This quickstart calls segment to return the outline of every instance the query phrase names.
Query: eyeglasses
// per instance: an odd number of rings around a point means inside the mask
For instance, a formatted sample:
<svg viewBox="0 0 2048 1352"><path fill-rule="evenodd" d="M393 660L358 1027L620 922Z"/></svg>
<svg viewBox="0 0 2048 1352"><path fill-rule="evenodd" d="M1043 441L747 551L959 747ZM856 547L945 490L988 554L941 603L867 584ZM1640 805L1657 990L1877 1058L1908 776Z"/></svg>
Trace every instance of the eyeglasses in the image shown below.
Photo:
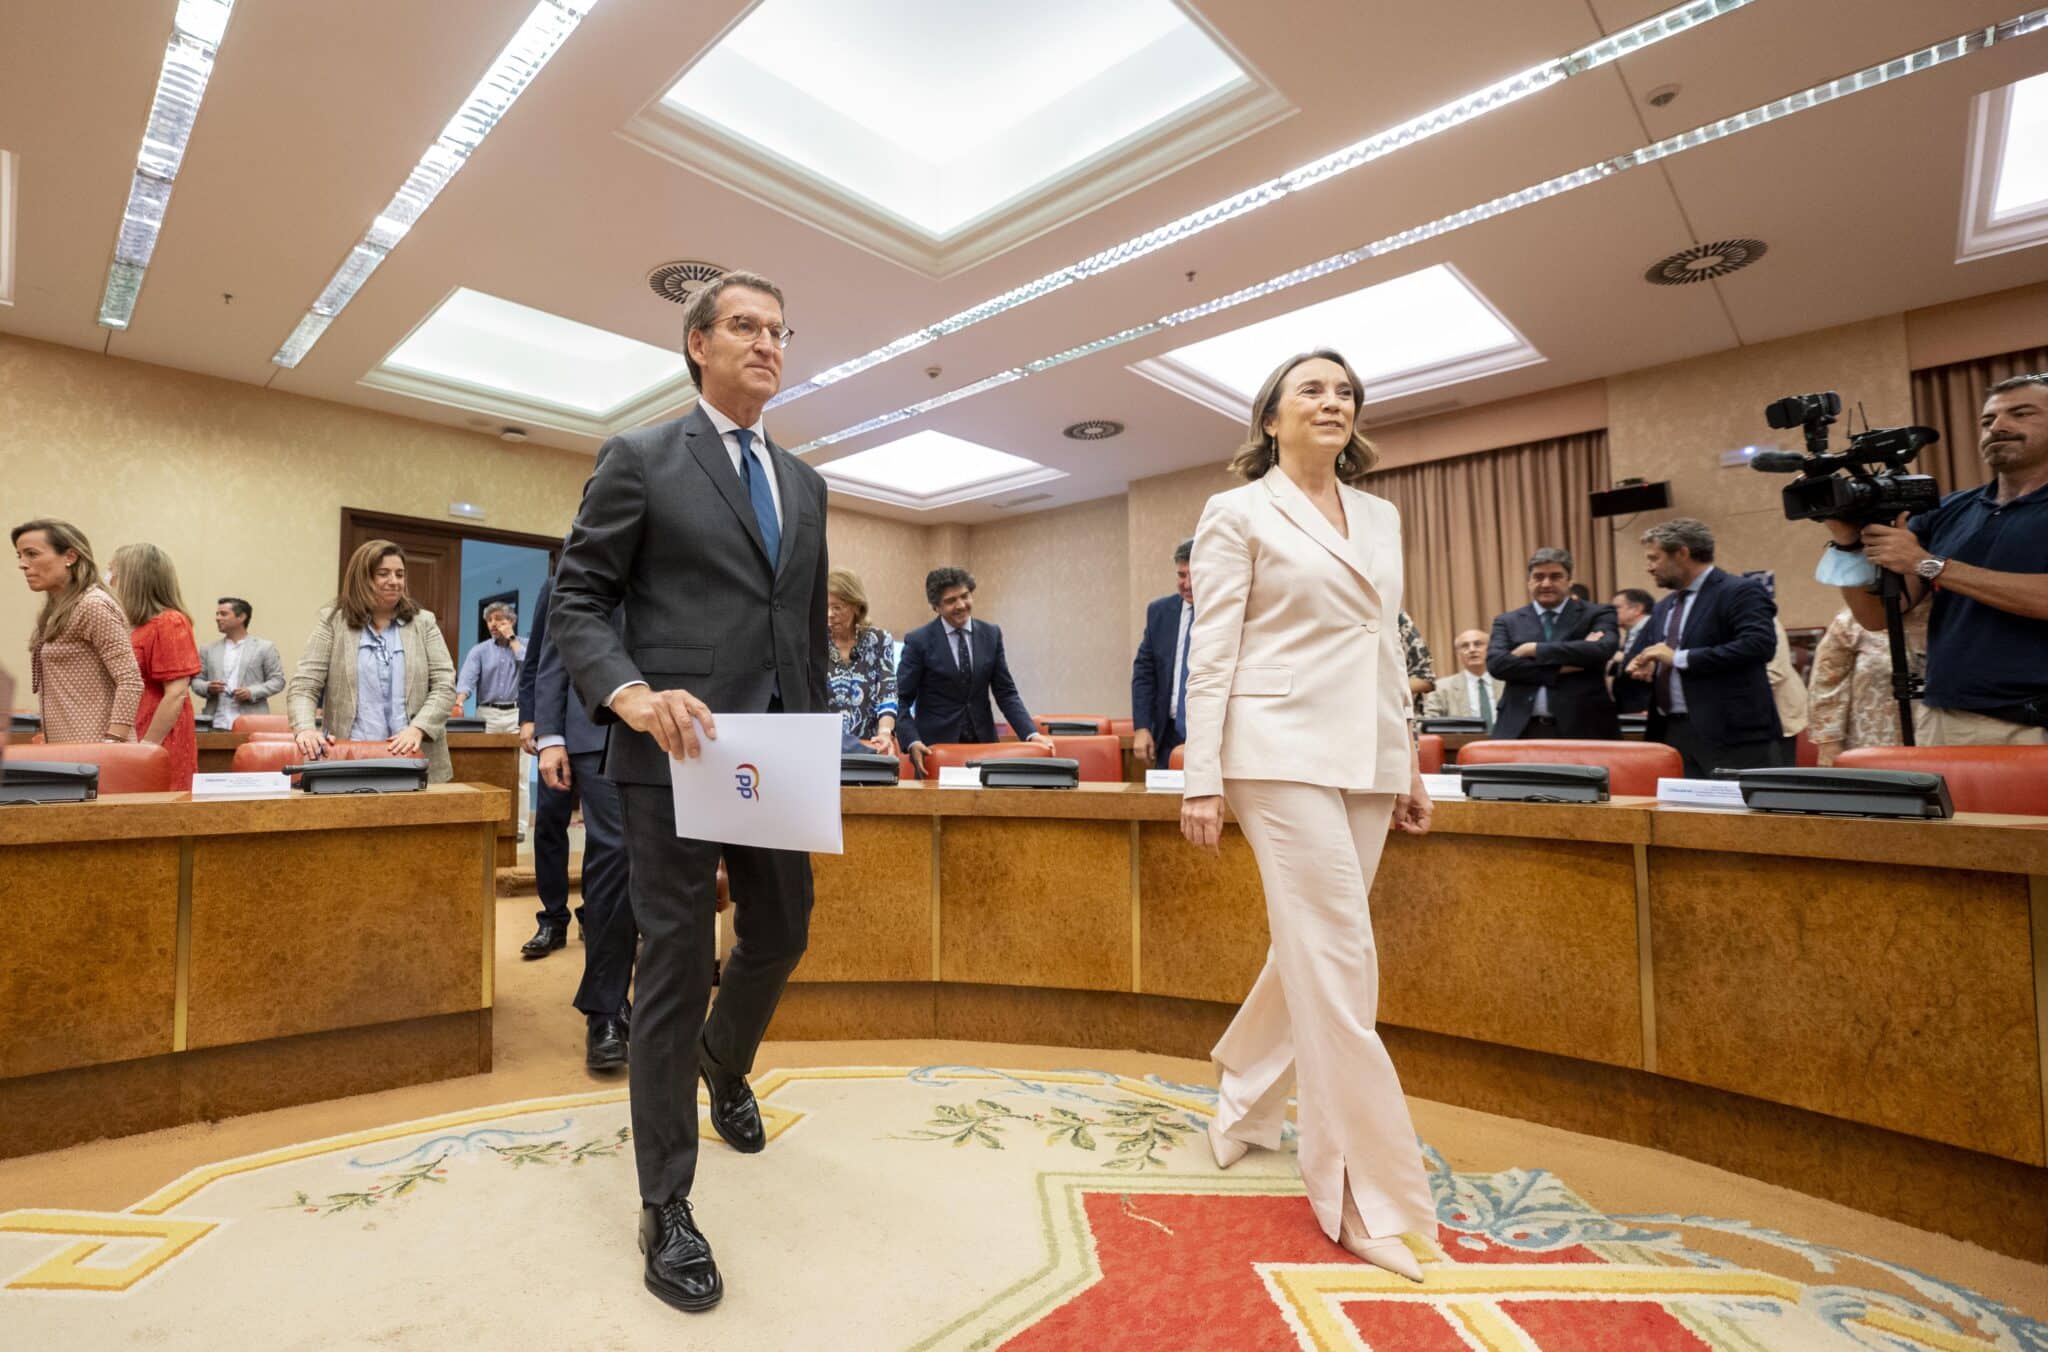
<svg viewBox="0 0 2048 1352"><path fill-rule="evenodd" d="M765 333L778 349L786 349L793 336L793 330L780 324L763 325L751 317L743 315L733 315L717 321L714 326L721 328L735 338L750 346Z"/></svg>

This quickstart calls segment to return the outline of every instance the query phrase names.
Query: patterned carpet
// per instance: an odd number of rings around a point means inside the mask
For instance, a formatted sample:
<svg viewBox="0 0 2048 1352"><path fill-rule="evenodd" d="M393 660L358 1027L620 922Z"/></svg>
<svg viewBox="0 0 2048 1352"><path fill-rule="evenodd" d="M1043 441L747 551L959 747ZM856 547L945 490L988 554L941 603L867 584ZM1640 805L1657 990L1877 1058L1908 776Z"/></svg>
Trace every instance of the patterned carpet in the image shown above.
<svg viewBox="0 0 2048 1352"><path fill-rule="evenodd" d="M1712 1349L1991 1349L2048 1352L2048 1326L1943 1279L1724 1216L1603 1214L1539 1162L1495 1173L1455 1173L1427 1146L1440 1228L1415 1244L1427 1278L1419 1288L1359 1263L1322 1237L1301 1197L1290 1146L1217 1172L1202 1137L1212 1089L1101 1071L1019 1071L945 1067L778 1069L756 1078L772 1143L762 1157L740 1157L709 1138L697 1190L699 1216L728 1276L729 1297L713 1315L681 1317L643 1293L633 1241L636 1200L623 1090L491 1106L273 1150L196 1169L121 1211L0 1211L0 1343L13 1347L540 1349L636 1347L1145 1349L1368 1348L1403 1352Z"/></svg>

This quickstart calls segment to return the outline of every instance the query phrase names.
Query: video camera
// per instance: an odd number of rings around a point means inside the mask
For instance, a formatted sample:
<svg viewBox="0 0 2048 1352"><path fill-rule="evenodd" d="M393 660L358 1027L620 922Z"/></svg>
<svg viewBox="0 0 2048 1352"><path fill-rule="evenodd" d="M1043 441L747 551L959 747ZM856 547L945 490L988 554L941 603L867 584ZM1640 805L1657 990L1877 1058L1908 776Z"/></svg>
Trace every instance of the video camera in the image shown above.
<svg viewBox="0 0 2048 1352"><path fill-rule="evenodd" d="M1750 467L1766 473L1797 473L1802 477L1782 489L1783 512L1788 520L1842 520L1858 525L1890 522L1902 513L1913 514L1932 509L1941 499L1933 476L1896 472L1940 437L1934 429L1922 426L1868 429L1852 436L1842 453L1828 452L1828 428L1842 411L1841 398L1836 392L1786 396L1765 409L1766 422L1774 429L1803 428L1807 452L1768 451L1755 454Z"/></svg>

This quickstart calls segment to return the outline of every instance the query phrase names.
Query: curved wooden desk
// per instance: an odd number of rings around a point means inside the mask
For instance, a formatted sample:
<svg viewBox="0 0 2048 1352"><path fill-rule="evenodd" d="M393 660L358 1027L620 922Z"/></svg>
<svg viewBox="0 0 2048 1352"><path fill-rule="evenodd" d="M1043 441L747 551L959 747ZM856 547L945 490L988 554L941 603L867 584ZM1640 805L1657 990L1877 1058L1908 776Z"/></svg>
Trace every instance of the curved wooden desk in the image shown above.
<svg viewBox="0 0 2048 1352"><path fill-rule="evenodd" d="M2048 819L1966 816L1947 822L1892 823L1659 808L1647 799L1596 806L1440 803L1430 837L1392 839L1373 893L1384 1033L1411 1094L1665 1149L2040 1261L2048 1258ZM843 790L847 853L814 858L818 892L810 946L770 1033L777 1038L937 1037L1124 1047L1204 1057L1264 961L1267 937L1255 860L1234 825L1215 860L1180 841L1177 796L1116 784L1066 791L976 791L907 786Z"/></svg>

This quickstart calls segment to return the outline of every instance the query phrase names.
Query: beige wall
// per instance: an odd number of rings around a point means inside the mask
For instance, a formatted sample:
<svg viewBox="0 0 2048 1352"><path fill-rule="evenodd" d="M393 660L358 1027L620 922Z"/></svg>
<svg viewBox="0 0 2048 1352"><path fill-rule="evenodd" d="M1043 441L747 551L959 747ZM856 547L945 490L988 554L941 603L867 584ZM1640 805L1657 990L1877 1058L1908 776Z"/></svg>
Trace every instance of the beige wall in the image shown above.
<svg viewBox="0 0 2048 1352"><path fill-rule="evenodd" d="M930 528L850 511L834 505L828 513L827 542L832 567L853 570L867 594L870 607L869 622L887 630L895 639L932 617L924 598L924 579L932 557L929 540L935 532Z"/></svg>
<svg viewBox="0 0 2048 1352"><path fill-rule="evenodd" d="M1132 591L1126 552L1125 499L1119 495L972 529L970 567L977 579L976 612L1001 626L1010 664L1027 708L1033 712L1119 715L1128 711L1130 662L1134 647L1121 621L1124 600Z"/></svg>
<svg viewBox="0 0 2048 1352"><path fill-rule="evenodd" d="M1192 536L1208 497L1242 484L1220 464L1141 479L1131 484L1126 497L1127 570L1132 583L1123 611L1127 657L1133 653L1142 634L1145 608L1154 599L1172 592L1174 585L1172 552L1181 541ZM1128 702L1128 675L1126 671L1125 696Z"/></svg>
<svg viewBox="0 0 2048 1352"><path fill-rule="evenodd" d="M1608 383L1610 453L1613 476L1671 481L1671 508L1635 519L1615 542L1622 584L1655 588L1643 577L1636 535L1654 520L1687 515L1704 520L1717 536L1717 563L1733 571L1774 569L1781 617L1788 627L1823 626L1842 606L1840 591L1813 582L1813 569L1827 538L1819 525L1784 520L1779 495L1787 477L1718 464L1721 452L1753 444L1803 448L1799 433L1768 429L1762 413L1766 404L1790 394L1837 390L1850 410L1860 403L1875 427L1910 422L1911 402L1904 317L1896 315L1613 377Z"/></svg>

